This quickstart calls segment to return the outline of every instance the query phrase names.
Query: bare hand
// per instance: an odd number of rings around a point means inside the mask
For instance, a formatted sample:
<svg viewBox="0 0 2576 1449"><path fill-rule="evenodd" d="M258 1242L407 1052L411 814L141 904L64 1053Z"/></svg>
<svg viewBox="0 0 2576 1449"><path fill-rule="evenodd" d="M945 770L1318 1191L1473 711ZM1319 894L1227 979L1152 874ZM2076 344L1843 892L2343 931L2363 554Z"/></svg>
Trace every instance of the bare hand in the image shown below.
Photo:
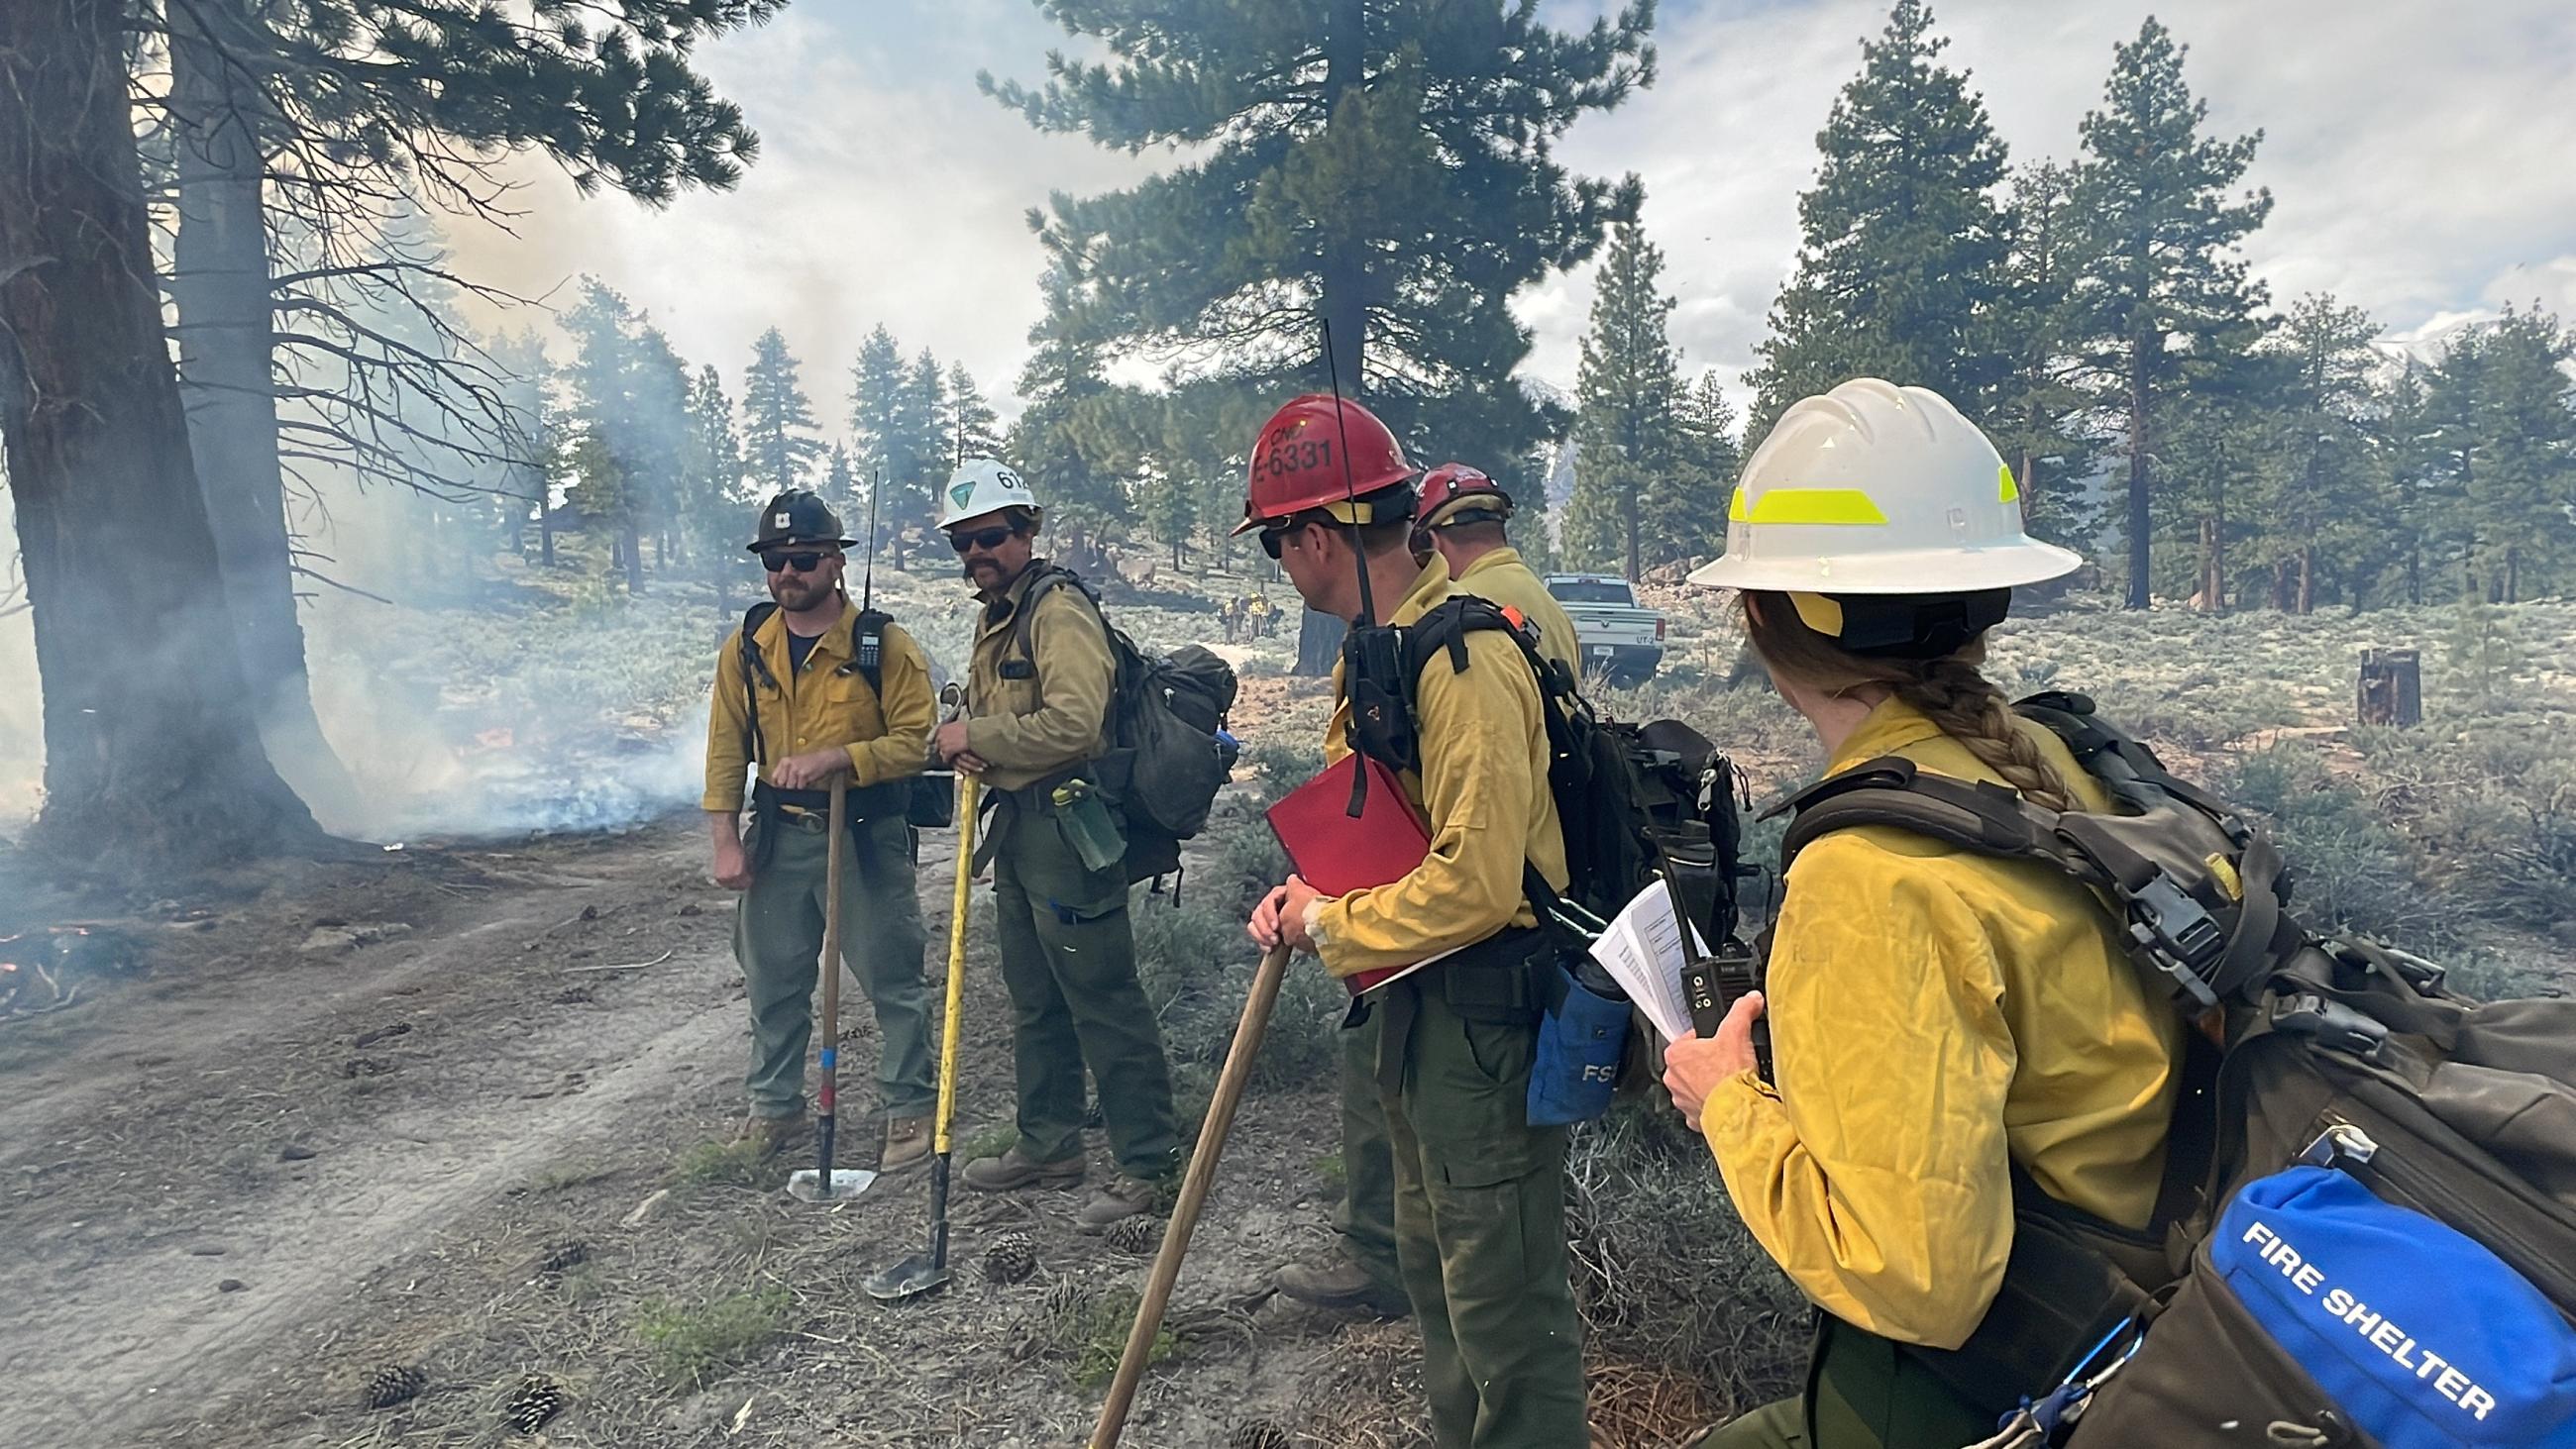
<svg viewBox="0 0 2576 1449"><path fill-rule="evenodd" d="M1305 927L1308 906L1324 897L1301 877L1292 874L1284 884L1272 890L1256 907L1247 924L1247 934L1267 951L1284 943L1294 948L1311 952L1316 951L1316 943Z"/></svg>
<svg viewBox="0 0 2576 1449"><path fill-rule="evenodd" d="M744 847L738 840L730 843L719 841L715 848L713 875L715 882L726 889L737 891L747 890L753 882L753 872Z"/></svg>
<svg viewBox="0 0 2576 1449"><path fill-rule="evenodd" d="M1247 933L1255 943L1267 951L1280 945L1280 909L1287 893L1287 886L1283 885L1271 889L1256 905L1247 923Z"/></svg>
<svg viewBox="0 0 2576 1449"><path fill-rule="evenodd" d="M1667 1046L1664 1082L1678 1108L1697 1131L1707 1098L1730 1080L1757 1067L1752 1040L1753 1026L1766 1010L1762 992L1749 992L1734 1003L1712 1039L1702 1039L1690 1033Z"/></svg>
<svg viewBox="0 0 2576 1449"><path fill-rule="evenodd" d="M833 775L848 772L850 768L850 757L845 749L834 747L791 756L778 761L770 770L770 783L785 789L809 789L825 784Z"/></svg>
<svg viewBox="0 0 2576 1449"><path fill-rule="evenodd" d="M972 757L968 745L968 721L952 720L937 726L931 738L932 753L938 758L960 768L968 768L979 771L982 767L980 760L972 767L963 764L961 757Z"/></svg>

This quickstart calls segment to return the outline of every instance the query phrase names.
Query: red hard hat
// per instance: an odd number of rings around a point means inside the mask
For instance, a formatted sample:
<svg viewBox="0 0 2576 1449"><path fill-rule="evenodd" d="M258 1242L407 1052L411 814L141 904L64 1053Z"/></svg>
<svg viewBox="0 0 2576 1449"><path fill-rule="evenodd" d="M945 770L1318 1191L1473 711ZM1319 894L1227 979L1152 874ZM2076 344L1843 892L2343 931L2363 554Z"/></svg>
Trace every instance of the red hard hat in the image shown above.
<svg viewBox="0 0 2576 1449"><path fill-rule="evenodd" d="M1349 502L1410 481L1415 471L1391 431L1363 405L1324 394L1307 394L1287 403L1264 425L1251 455L1245 519L1233 532L1239 534L1309 510L1328 509L1338 516L1352 513ZM1346 524L1400 517L1363 501L1359 516L1341 517Z"/></svg>
<svg viewBox="0 0 2576 1449"><path fill-rule="evenodd" d="M1425 528L1436 528L1458 520L1453 516L1473 509L1491 513L1495 522L1509 517L1514 507L1510 496L1485 473L1464 463L1450 462L1431 470L1422 480L1417 515Z"/></svg>

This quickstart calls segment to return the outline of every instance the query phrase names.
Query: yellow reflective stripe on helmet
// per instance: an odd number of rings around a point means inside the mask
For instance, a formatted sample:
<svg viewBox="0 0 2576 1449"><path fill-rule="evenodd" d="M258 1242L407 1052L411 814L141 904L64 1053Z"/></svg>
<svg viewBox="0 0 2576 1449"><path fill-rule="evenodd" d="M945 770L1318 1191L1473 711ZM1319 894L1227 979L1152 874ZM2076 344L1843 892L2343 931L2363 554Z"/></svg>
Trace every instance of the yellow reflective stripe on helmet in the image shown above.
<svg viewBox="0 0 2576 1449"><path fill-rule="evenodd" d="M1728 515L1730 522L1749 522L1744 486L1738 485L1732 492Z"/></svg>
<svg viewBox="0 0 2576 1449"><path fill-rule="evenodd" d="M2017 501L2019 496L2016 481L2008 463L1999 465L1999 503L2012 503Z"/></svg>
<svg viewBox="0 0 2576 1449"><path fill-rule="evenodd" d="M1814 525L1884 525L1889 521L1866 493L1856 489L1782 488L1765 491L1739 520L1753 524Z"/></svg>

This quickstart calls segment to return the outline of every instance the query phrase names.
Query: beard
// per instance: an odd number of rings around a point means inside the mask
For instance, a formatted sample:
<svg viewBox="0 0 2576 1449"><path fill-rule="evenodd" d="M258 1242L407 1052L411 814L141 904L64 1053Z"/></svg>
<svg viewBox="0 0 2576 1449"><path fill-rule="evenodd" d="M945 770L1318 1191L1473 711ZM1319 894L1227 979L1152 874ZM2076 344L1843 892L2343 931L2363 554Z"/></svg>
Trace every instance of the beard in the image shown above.
<svg viewBox="0 0 2576 1449"><path fill-rule="evenodd" d="M788 612L802 612L816 607L830 595L833 586L828 580L806 575L781 574L771 576L769 590L774 600Z"/></svg>

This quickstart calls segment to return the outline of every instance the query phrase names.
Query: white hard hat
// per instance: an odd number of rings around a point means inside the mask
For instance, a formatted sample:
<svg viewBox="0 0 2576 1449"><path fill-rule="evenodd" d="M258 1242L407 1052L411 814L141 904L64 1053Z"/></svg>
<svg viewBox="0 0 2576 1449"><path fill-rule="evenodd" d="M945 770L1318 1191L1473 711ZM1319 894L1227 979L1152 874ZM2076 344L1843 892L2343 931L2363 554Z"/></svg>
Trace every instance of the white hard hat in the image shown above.
<svg viewBox="0 0 2576 1449"><path fill-rule="evenodd" d="M941 498L943 509L937 525L943 530L961 521L1008 508L1022 508L1036 514L1040 508L1020 472L993 458L976 457L965 459L950 476Z"/></svg>
<svg viewBox="0 0 2576 1449"><path fill-rule="evenodd" d="M1927 389L1863 377L1792 405L1747 462L1730 505L1726 552L1688 577L1696 585L1848 595L1962 593L2034 584L2069 574L2082 564L2077 553L2030 538L2024 530L2017 482L1992 443L1942 396Z"/></svg>

